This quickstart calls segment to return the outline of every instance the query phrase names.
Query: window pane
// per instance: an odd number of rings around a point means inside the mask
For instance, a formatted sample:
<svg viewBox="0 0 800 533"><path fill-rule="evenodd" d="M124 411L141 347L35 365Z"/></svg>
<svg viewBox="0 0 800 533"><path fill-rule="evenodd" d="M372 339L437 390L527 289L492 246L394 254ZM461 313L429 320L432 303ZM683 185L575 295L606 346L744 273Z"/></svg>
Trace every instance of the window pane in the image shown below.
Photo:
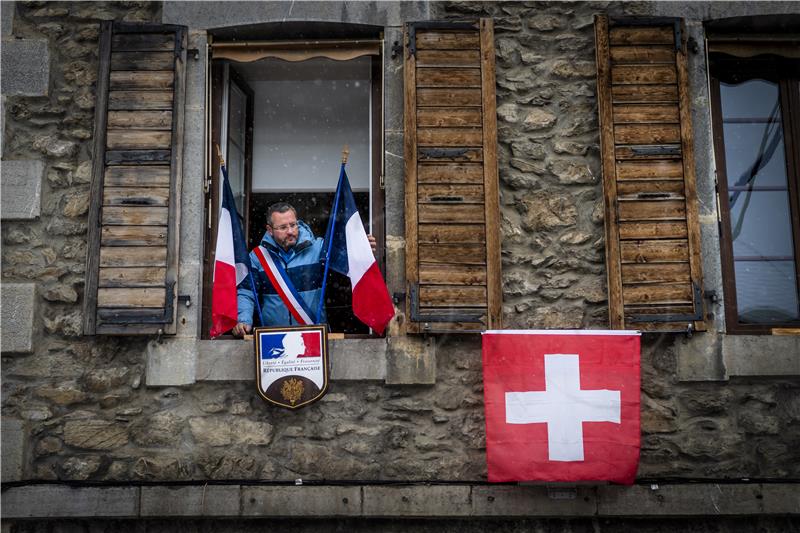
<svg viewBox="0 0 800 533"><path fill-rule="evenodd" d="M230 83L230 113L229 111L230 120L229 126L230 132L230 141L240 147L244 147L245 139L246 117L246 96L234 83Z"/></svg>
<svg viewBox="0 0 800 533"><path fill-rule="evenodd" d="M792 256L794 252L792 238L792 232L788 194L784 191L771 192L763 191L743 191L736 196L730 192L730 221L734 258L760 256Z"/></svg>
<svg viewBox="0 0 800 533"><path fill-rule="evenodd" d="M783 132L780 116L778 85L760 80L752 80L736 85L720 84L721 102L724 125L723 129L728 183L729 188L749 186L757 186L786 187L786 168L783 141ZM736 193L732 189L731 196Z"/></svg>
<svg viewBox="0 0 800 533"><path fill-rule="evenodd" d="M800 318L798 310L798 301L794 261L740 261L735 263L735 268L737 304L741 322L766 324L791 322Z"/></svg>
<svg viewBox="0 0 800 533"><path fill-rule="evenodd" d="M229 145L228 166L229 178L232 191L238 212L242 216L244 216L245 172L244 155L242 151L231 143Z"/></svg>

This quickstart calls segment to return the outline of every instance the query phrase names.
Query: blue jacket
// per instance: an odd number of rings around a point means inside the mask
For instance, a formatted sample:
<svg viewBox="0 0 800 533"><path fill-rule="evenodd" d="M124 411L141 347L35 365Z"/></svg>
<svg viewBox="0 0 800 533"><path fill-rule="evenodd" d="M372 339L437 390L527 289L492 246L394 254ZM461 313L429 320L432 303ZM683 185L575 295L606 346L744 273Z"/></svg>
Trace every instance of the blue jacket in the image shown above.
<svg viewBox="0 0 800 533"><path fill-rule="evenodd" d="M299 293L312 313L312 320L316 314L321 294L321 287L324 268L321 262L323 247L323 239L314 236L307 224L298 220L299 230L297 243L288 252L279 247L267 232L262 238L261 245L268 250L275 262L284 268ZM260 296L262 312L266 326L296 325L296 321L291 316L266 275L255 253L250 252L250 265L257 291ZM254 297L249 283L246 279L238 286L238 322L252 325L256 314ZM326 319L323 306L323 312L320 322L324 323Z"/></svg>

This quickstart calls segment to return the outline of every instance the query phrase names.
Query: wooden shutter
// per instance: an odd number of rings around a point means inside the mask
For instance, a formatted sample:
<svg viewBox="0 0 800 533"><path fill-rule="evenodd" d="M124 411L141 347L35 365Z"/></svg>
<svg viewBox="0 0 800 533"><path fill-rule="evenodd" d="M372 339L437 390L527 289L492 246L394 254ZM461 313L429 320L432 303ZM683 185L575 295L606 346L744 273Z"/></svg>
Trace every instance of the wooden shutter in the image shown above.
<svg viewBox="0 0 800 533"><path fill-rule="evenodd" d="M84 326L85 334L151 334L175 332L178 266L178 228L183 139L183 112L185 91L186 33L185 27L104 22L102 27L95 121L91 207L89 217Z"/></svg>
<svg viewBox="0 0 800 533"><path fill-rule="evenodd" d="M695 181L687 65L687 45L683 22L679 19L634 19L612 20L600 15L595 22L598 77L598 93L606 230L606 258L608 281L610 326L614 328L666 331L704 330L700 237Z"/></svg>
<svg viewBox="0 0 800 533"><path fill-rule="evenodd" d="M404 128L406 216L407 331L411 333L459 331L476 331L501 328L501 293L495 85L495 55L492 20L482 19L475 23L443 22L409 23L406 27Z"/></svg>

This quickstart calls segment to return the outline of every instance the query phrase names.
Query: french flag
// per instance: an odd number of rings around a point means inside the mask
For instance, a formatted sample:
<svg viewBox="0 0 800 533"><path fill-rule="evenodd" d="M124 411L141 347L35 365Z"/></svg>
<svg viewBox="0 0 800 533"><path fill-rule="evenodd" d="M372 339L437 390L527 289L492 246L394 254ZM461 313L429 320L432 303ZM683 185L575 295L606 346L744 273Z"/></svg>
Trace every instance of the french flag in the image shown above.
<svg viewBox="0 0 800 533"><path fill-rule="evenodd" d="M232 329L238 322L237 287L249 274L249 257L245 243L242 227L236 208L226 170L223 164L222 169L223 180L222 201L219 214L212 293L212 317L211 338L216 337Z"/></svg>
<svg viewBox="0 0 800 533"><path fill-rule="evenodd" d="M334 199L334 206L326 233L328 265L331 269L350 278L352 289L352 307L356 317L379 334L383 334L387 325L394 315L394 308L385 283L373 253L354 200L352 191L342 163L339 181Z"/></svg>

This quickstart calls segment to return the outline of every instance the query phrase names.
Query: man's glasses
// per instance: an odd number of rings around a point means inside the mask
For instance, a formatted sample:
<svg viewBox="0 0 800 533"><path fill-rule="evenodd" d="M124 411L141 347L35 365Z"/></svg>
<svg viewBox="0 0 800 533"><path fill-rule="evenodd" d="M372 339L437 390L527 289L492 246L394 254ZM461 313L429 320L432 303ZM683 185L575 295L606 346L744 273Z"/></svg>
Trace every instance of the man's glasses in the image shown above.
<svg viewBox="0 0 800 533"><path fill-rule="evenodd" d="M297 222L293 222L293 223L284 224L280 226L274 226L270 225L273 229L274 230L282 231L282 232L286 231L290 229L295 229L299 226Z"/></svg>

